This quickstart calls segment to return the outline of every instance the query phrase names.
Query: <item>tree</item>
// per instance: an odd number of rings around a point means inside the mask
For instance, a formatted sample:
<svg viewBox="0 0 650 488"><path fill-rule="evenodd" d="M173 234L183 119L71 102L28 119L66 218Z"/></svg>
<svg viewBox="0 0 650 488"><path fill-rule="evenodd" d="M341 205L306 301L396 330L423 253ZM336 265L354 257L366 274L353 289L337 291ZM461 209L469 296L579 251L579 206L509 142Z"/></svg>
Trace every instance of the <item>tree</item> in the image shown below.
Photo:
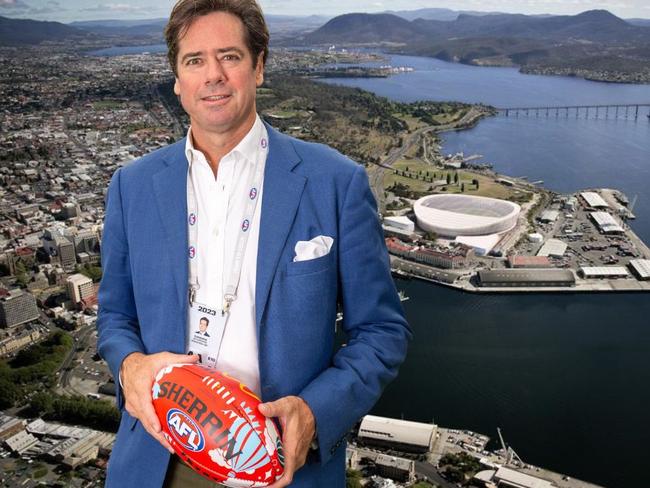
<svg viewBox="0 0 650 488"><path fill-rule="evenodd" d="M363 485L361 483L362 475L359 471L352 469L346 469L346 488L362 488Z"/></svg>
<svg viewBox="0 0 650 488"><path fill-rule="evenodd" d="M454 177L454 183L457 184L458 184L459 180L458 172L455 172Z"/></svg>
<svg viewBox="0 0 650 488"><path fill-rule="evenodd" d="M465 183L462 183L461 186L461 192L464 193L465 191Z"/></svg>
<svg viewBox="0 0 650 488"><path fill-rule="evenodd" d="M451 174L449 173L447 173L446 178L446 179L448 186L451 182Z"/></svg>

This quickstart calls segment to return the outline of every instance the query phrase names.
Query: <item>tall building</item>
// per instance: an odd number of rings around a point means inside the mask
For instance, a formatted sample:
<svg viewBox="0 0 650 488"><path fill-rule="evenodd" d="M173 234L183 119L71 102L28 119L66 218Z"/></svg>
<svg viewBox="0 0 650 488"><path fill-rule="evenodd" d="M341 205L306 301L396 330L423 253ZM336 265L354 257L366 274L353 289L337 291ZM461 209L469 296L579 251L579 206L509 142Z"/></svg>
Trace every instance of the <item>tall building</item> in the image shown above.
<svg viewBox="0 0 650 488"><path fill-rule="evenodd" d="M95 299L95 290L92 279L89 278L81 274L75 274L68 277L66 281L69 298L77 305L84 303L87 304Z"/></svg>
<svg viewBox="0 0 650 488"><path fill-rule="evenodd" d="M62 231L56 228L46 229L42 240L44 249L45 249L51 257L58 257L59 262L67 273L75 270L77 262L75 248L73 242L71 242L69 238L63 235Z"/></svg>
<svg viewBox="0 0 650 488"><path fill-rule="evenodd" d="M34 296L20 289L13 289L0 298L0 327L4 328L13 327L36 319L40 316L36 301Z"/></svg>

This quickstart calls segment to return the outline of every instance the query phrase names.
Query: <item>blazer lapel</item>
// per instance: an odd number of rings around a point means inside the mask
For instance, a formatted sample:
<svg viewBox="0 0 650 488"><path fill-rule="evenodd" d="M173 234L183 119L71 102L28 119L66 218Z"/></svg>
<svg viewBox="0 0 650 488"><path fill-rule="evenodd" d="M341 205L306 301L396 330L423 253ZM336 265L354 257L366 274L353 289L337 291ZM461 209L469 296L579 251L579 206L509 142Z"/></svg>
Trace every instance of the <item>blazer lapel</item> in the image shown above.
<svg viewBox="0 0 650 488"><path fill-rule="evenodd" d="M269 137L269 148L264 175L260 231L258 247L256 289L256 322L259 338L259 328L270 290L280 257L296 214L306 181L305 177L292 172L293 168L300 162L300 158L295 151L289 138L281 134L265 123Z"/></svg>
<svg viewBox="0 0 650 488"><path fill-rule="evenodd" d="M165 239L167 243L171 265L171 272L177 288L177 298L182 310L187 301L188 267L187 207L187 177L188 163L184 153L185 143L185 138L171 146L163 160L165 167L153 176L153 184L156 201L163 224Z"/></svg>

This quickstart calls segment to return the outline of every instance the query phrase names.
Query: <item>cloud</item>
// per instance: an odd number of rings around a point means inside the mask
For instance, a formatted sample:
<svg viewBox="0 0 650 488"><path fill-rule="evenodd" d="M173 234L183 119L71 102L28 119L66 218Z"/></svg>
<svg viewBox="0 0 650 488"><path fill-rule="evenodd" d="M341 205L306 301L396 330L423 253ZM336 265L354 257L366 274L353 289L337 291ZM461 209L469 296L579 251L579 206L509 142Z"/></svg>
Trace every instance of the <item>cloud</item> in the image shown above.
<svg viewBox="0 0 650 488"><path fill-rule="evenodd" d="M31 7L21 0L0 0L0 9L5 10L17 11L22 10L27 10Z"/></svg>

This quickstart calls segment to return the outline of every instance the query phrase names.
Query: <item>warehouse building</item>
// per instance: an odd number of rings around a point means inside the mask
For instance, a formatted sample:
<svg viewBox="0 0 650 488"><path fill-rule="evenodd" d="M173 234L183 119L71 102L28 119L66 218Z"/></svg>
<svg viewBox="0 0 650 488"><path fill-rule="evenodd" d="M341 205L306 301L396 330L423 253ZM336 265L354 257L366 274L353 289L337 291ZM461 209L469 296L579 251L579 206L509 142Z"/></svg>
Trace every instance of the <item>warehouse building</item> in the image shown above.
<svg viewBox="0 0 650 488"><path fill-rule="evenodd" d="M605 212L592 212L590 215L595 224L602 234L620 234L624 233L624 229L609 213Z"/></svg>
<svg viewBox="0 0 650 488"><path fill-rule="evenodd" d="M406 452L419 453L426 453L430 451L436 438L437 429L436 425L368 415L362 419L358 434L358 441L364 444L395 449Z"/></svg>
<svg viewBox="0 0 650 488"><path fill-rule="evenodd" d="M567 244L557 239L548 239L540 249L537 254L537 256L548 257L563 257L567 249Z"/></svg>
<svg viewBox="0 0 650 488"><path fill-rule="evenodd" d="M501 269L497 270L482 270L478 272L479 286L484 287L567 287L575 286L575 276L571 270L565 269Z"/></svg>
<svg viewBox="0 0 650 488"><path fill-rule="evenodd" d="M650 280L650 260L640 259L630 260L629 266L632 271L639 280Z"/></svg>
<svg viewBox="0 0 650 488"><path fill-rule="evenodd" d="M596 267L580 267L579 273L586 279L603 279L626 278L630 276L625 267L619 266L598 266Z"/></svg>
<svg viewBox="0 0 650 488"><path fill-rule="evenodd" d="M608 208L609 206L605 201L598 193L592 192L583 192L579 195L586 201L587 206L594 208Z"/></svg>

